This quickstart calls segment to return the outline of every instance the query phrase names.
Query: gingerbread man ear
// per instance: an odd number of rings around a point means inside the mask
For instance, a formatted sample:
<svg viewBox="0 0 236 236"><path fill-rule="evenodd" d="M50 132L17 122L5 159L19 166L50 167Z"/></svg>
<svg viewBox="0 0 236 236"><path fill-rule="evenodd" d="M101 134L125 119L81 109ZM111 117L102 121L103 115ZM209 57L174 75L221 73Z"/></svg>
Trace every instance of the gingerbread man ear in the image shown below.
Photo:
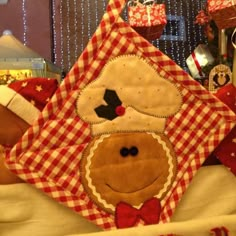
<svg viewBox="0 0 236 236"><path fill-rule="evenodd" d="M145 115L154 117L165 118L175 114L180 108L182 104L182 97L179 91L175 85L167 80L161 77L152 66L148 64L145 60L135 55L128 55L115 58L107 63L96 80L88 85L80 94L77 101L77 111L80 117L85 121L92 124L104 122L107 120L105 116L98 115L97 109L100 107L100 114L102 106L104 112L111 113L111 110L109 106L112 102L112 97L105 99L107 90L115 91L117 97L118 97L121 104L116 104L125 108L131 107L136 111Z"/></svg>

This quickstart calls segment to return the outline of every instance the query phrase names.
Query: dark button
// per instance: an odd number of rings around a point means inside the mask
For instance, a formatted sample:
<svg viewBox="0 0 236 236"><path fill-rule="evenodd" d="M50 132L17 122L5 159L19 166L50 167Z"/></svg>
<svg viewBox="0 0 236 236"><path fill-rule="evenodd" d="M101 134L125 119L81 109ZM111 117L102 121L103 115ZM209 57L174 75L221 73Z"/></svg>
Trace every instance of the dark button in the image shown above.
<svg viewBox="0 0 236 236"><path fill-rule="evenodd" d="M130 153L130 155L135 156L138 154L138 148L134 146L132 147L131 147L129 151Z"/></svg>
<svg viewBox="0 0 236 236"><path fill-rule="evenodd" d="M129 154L129 149L125 147L124 147L120 149L120 153L122 157L127 157Z"/></svg>

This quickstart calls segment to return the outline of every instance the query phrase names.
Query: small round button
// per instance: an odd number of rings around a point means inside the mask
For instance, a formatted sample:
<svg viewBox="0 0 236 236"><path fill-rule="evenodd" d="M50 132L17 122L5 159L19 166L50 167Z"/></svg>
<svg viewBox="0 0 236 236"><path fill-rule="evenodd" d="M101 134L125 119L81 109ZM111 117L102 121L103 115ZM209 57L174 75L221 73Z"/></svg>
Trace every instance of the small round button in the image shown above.
<svg viewBox="0 0 236 236"><path fill-rule="evenodd" d="M125 113L125 107L121 106L117 106L115 110L115 113L119 116L123 116Z"/></svg>
<svg viewBox="0 0 236 236"><path fill-rule="evenodd" d="M134 146L132 147L131 147L129 151L130 153L130 155L135 156L138 154L138 148Z"/></svg>
<svg viewBox="0 0 236 236"><path fill-rule="evenodd" d="M120 153L122 157L127 157L129 154L129 149L125 147L124 147L120 149Z"/></svg>

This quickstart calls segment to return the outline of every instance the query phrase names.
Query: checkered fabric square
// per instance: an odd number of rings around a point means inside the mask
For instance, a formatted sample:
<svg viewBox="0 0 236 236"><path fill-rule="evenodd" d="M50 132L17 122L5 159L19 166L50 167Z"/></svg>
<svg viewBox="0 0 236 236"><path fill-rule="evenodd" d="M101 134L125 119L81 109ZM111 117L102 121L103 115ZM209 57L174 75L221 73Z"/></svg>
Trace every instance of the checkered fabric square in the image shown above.
<svg viewBox="0 0 236 236"><path fill-rule="evenodd" d="M116 229L115 215L111 211L107 211L91 199L91 195L87 191L82 183L81 164L84 151L92 140L91 124L80 117L76 107L79 94L85 91L87 85L92 84L99 77L101 72L110 60L127 56L130 60L124 59L126 63L137 58L143 58L160 77L164 78L163 83L173 84L181 94L182 104L178 112L166 118L164 123L165 127L164 134L168 139L177 158L176 170L176 176L164 197L161 200L160 223L168 222L184 192L198 169L208 156L235 125L236 121L235 113L231 112L227 107L201 86L169 58L133 30L119 15L126 4L126 0L110 0L105 13L98 28L85 49L51 100L35 122L13 149L7 159L7 166L20 177L44 192L54 199L75 211L104 229ZM125 72L121 70L119 75L121 80ZM133 107L126 108L127 114ZM167 97L170 91L165 91ZM95 93L95 97L100 96ZM85 107L89 106L89 101ZM159 117L161 121L163 117Z"/></svg>

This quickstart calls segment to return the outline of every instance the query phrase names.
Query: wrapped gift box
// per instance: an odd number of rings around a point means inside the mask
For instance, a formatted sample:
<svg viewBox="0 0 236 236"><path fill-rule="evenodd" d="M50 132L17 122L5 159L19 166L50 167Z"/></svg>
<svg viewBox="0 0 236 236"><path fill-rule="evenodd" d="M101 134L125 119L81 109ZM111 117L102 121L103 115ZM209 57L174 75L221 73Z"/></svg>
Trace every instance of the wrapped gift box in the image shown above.
<svg viewBox="0 0 236 236"><path fill-rule="evenodd" d="M136 4L138 5L128 7L128 16L129 22L132 28L136 30L137 32L145 38L149 40L152 40L160 38L162 34L164 28L167 23L166 13L164 4L160 4L144 5L140 3Z"/></svg>
<svg viewBox="0 0 236 236"><path fill-rule="evenodd" d="M208 0L208 11L214 21L219 29L231 28L236 26L236 1L232 0Z"/></svg>
<svg viewBox="0 0 236 236"><path fill-rule="evenodd" d="M204 77L204 73L202 72L202 68L210 64L213 64L214 60L214 58L209 50L207 45L201 44L199 44L187 59L186 62L186 63L193 78L200 78Z"/></svg>

